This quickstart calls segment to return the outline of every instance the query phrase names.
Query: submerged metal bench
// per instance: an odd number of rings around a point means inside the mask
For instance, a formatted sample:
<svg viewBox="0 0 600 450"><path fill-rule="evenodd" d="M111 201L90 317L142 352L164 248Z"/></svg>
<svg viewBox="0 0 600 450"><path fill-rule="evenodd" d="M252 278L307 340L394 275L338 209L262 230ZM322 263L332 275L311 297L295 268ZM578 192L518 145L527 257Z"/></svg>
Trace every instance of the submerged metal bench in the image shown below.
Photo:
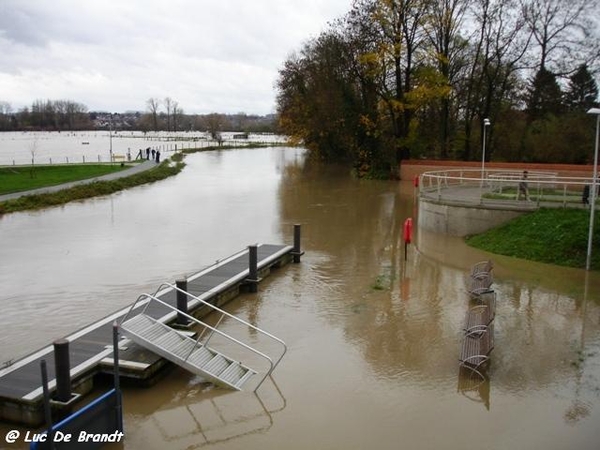
<svg viewBox="0 0 600 450"><path fill-rule="evenodd" d="M493 283L493 278L492 274L493 264L491 260L477 263L472 267L468 282L468 292L473 297L477 297L484 293L491 291L491 286Z"/></svg>
<svg viewBox="0 0 600 450"><path fill-rule="evenodd" d="M491 275L489 271L478 271L472 270L470 280L480 281L480 284L473 284L470 290L470 294L478 299L478 304L472 307L467 311L463 328L464 333L459 356L459 367L468 369L484 378L482 371L484 367L490 358L490 354L494 347L494 329L493 324L495 316L496 304L496 293L490 289L491 281ZM473 273L478 273L479 277L473 277ZM491 261L488 266L491 271ZM475 286L481 286L478 290Z"/></svg>
<svg viewBox="0 0 600 450"><path fill-rule="evenodd" d="M478 276L486 274L490 274L493 268L493 264L491 260L487 260L489 261L483 261L476 264L472 267L471 274L472 277L478 277Z"/></svg>
<svg viewBox="0 0 600 450"><path fill-rule="evenodd" d="M466 332L462 344L459 359L459 363L460 367L465 367L478 374L483 378L484 376L482 372L484 366L490 359L490 354L494 347L493 327L493 323L484 327Z"/></svg>
<svg viewBox="0 0 600 450"><path fill-rule="evenodd" d="M489 291L481 295L479 304L470 308L467 313L464 328L465 333L484 331L491 324L495 317L496 295L494 291Z"/></svg>

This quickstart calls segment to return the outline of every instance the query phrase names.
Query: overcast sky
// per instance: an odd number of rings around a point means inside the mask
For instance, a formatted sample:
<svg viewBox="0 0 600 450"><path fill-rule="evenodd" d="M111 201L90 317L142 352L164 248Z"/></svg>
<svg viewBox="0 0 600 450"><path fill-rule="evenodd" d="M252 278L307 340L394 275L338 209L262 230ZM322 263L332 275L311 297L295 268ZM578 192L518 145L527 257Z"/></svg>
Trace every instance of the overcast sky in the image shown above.
<svg viewBox="0 0 600 450"><path fill-rule="evenodd" d="M344 15L350 8L351 0L0 0L0 101L8 101L15 111L39 99L70 100L82 103L91 111L108 111L145 110L147 99L171 97L187 113L229 113L268 114L275 111L275 84L278 70L289 55L326 28L329 22Z"/></svg>

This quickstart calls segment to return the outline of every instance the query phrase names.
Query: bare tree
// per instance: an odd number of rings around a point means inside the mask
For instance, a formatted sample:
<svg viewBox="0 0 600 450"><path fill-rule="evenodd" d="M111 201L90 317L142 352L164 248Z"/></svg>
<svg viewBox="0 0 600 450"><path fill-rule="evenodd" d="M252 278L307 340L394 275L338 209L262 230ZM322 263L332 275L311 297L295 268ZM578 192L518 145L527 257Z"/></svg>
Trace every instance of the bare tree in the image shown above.
<svg viewBox="0 0 600 450"><path fill-rule="evenodd" d="M12 108L10 103L4 101L0 101L0 130L4 131L10 129L10 116L12 112Z"/></svg>
<svg viewBox="0 0 600 450"><path fill-rule="evenodd" d="M172 112L176 104L170 97L166 97L163 101L163 103L166 109L167 123L167 131L171 131L171 120Z"/></svg>
<svg viewBox="0 0 600 450"><path fill-rule="evenodd" d="M30 172L30 176L31 178L35 178L36 174L35 173L35 159L38 149L38 138L34 136L34 139L31 144L30 143L29 149L31 156L31 164L32 164Z"/></svg>
<svg viewBox="0 0 600 450"><path fill-rule="evenodd" d="M502 104L509 105L510 90L515 90L514 82L524 64L524 56L529 47L531 33L527 31L524 21L514 0L478 0L471 5L470 13L472 14L470 21L475 25L473 34L469 37L470 49L469 64L464 68L459 94L462 100L460 114L463 121L465 139L464 144L463 158L468 160L473 158L471 149L473 130L483 126L484 119L489 117L494 125L496 116L500 112ZM491 145L486 157L490 159L493 149ZM492 124L490 142L493 131Z"/></svg>
<svg viewBox="0 0 600 450"><path fill-rule="evenodd" d="M146 104L150 114L151 114L152 119L153 129L154 131L158 131L158 112L160 105L160 101L156 98L151 98L147 100Z"/></svg>
<svg viewBox="0 0 600 450"><path fill-rule="evenodd" d="M172 105L172 122L173 124L172 131L177 131L179 126L179 124L184 112L179 106L178 102L173 100Z"/></svg>
<svg viewBox="0 0 600 450"><path fill-rule="evenodd" d="M595 61L600 55L600 43L596 20L598 8L598 0L521 0L521 6L522 14L533 36L536 47L536 54L537 60L532 67L538 70L547 70L559 76L574 73L581 64L589 64Z"/></svg>
<svg viewBox="0 0 600 450"><path fill-rule="evenodd" d="M466 52L467 47L466 42L461 36L461 31L463 27L463 21L467 7L467 0L440 0L431 2L431 11L427 19L424 23L426 32L434 52L435 64L446 83L450 86L454 85L462 67L465 63L463 56ZM440 109L439 113L440 125L440 138L441 150L440 155L442 159L447 158L450 145L450 124L451 91L440 99Z"/></svg>

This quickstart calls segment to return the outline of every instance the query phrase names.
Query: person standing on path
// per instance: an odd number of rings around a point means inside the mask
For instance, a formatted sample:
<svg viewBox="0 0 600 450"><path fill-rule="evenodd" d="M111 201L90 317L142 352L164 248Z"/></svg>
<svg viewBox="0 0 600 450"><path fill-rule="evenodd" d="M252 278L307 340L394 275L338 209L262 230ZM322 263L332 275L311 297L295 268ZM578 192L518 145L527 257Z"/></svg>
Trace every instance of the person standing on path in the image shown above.
<svg viewBox="0 0 600 450"><path fill-rule="evenodd" d="M583 189L582 198L582 202L584 206L588 206L589 204L590 187L589 185L585 185Z"/></svg>
<svg viewBox="0 0 600 450"><path fill-rule="evenodd" d="M521 200L521 196L523 196L526 201L529 201L528 185L527 181L528 177L528 172L526 169L523 173L523 175L522 179L519 183L518 187L517 200Z"/></svg>

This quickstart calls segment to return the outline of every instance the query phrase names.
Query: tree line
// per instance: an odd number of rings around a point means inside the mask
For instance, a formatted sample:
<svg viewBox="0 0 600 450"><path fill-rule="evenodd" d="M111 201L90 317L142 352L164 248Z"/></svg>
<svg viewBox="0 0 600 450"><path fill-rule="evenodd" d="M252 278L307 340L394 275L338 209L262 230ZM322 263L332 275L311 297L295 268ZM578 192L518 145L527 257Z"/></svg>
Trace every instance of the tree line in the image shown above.
<svg viewBox="0 0 600 450"><path fill-rule="evenodd" d="M31 108L25 107L15 113L10 104L4 101L0 101L0 131L41 130L74 130L91 129L92 123L86 106L80 103L68 100L37 100L32 103Z"/></svg>
<svg viewBox="0 0 600 450"><path fill-rule="evenodd" d="M14 111L9 102L0 101L0 131L71 131L100 129L150 131L206 131L214 136L223 131L258 132L273 133L278 131L274 115L261 116L243 113L231 114L212 113L208 114L185 114L177 101L167 97L162 101L156 98L146 100L146 110L117 113L89 111L86 105L70 100L37 100L29 107Z"/></svg>
<svg viewBox="0 0 600 450"><path fill-rule="evenodd" d="M277 84L277 109L282 131L305 145L320 159L350 163L359 176L382 177L396 176L400 161L409 158L426 158L482 160L483 136L486 136L486 160L588 163L592 155L595 119L585 112L597 105L598 89L594 76L598 69L600 50L596 0L355 0L349 12L289 57L280 69Z"/></svg>

